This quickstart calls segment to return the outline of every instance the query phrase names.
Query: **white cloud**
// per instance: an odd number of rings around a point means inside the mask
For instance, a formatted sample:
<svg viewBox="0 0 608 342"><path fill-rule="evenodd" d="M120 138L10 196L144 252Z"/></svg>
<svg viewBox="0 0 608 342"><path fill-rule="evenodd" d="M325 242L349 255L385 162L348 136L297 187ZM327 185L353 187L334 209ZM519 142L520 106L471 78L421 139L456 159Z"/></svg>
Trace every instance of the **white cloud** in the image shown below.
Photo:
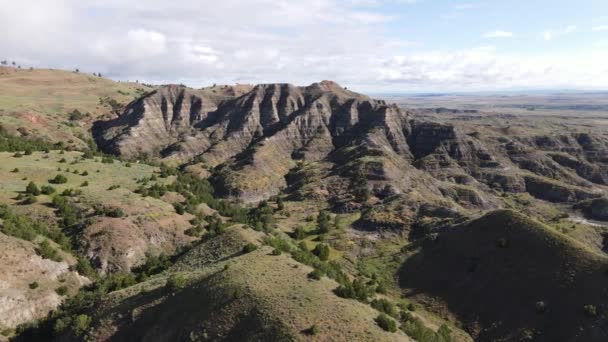
<svg viewBox="0 0 608 342"><path fill-rule="evenodd" d="M488 32L484 34L484 38L508 38L513 37L513 33L511 32L499 30L495 30L497 31Z"/></svg>
<svg viewBox="0 0 608 342"><path fill-rule="evenodd" d="M31 65L99 72L111 77L157 83L182 83L199 86L215 83L255 83L284 82L307 84L324 79L332 79L352 89L365 91L442 90L488 89L521 86L555 87L563 85L574 86L608 86L608 75L605 70L606 50L600 46L573 56L520 56L508 54L489 47L456 51L435 51L432 46L405 36L397 38L387 36L387 23L398 19L398 13L386 13L375 7L383 2L409 2L401 0L310 0L305 3L285 0L182 0L178 6L165 0L59 0L51 2L44 0L21 0L0 5L0 58L14 60L25 66ZM576 31L575 27L565 27L558 30L549 30L550 38ZM506 37L514 35L506 31L488 32L488 37Z"/></svg>
<svg viewBox="0 0 608 342"><path fill-rule="evenodd" d="M554 30L556 29L550 29L546 30L541 33L542 38L546 41L550 41L560 36L566 35L574 32L578 31L578 27L574 25L569 25L565 27L560 29Z"/></svg>
<svg viewBox="0 0 608 342"><path fill-rule="evenodd" d="M593 31L608 31L608 25L601 25L593 27Z"/></svg>

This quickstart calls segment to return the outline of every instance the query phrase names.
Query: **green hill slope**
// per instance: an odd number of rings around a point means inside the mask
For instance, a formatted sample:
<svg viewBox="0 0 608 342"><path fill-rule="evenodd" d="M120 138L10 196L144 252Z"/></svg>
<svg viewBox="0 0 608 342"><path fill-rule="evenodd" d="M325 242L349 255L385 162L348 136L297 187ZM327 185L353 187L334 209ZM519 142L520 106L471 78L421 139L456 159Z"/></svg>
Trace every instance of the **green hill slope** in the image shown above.
<svg viewBox="0 0 608 342"><path fill-rule="evenodd" d="M420 252L405 262L400 272L400 285L408 290L410 295L419 299L429 301L434 298L436 309L456 316L464 323L468 330L478 341L531 339L537 341L604 341L608 327L605 310L608 299L608 258L590 250L578 242L557 232L542 224L525 216L512 211L496 211L457 227L453 227L438 235L434 241L428 240Z"/></svg>

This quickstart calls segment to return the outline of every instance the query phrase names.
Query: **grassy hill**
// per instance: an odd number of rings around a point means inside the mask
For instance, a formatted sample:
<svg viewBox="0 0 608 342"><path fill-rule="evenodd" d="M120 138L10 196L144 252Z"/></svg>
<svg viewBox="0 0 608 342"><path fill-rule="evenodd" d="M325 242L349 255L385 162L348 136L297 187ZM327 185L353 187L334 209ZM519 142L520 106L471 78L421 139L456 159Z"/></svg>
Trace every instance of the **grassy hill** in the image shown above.
<svg viewBox="0 0 608 342"><path fill-rule="evenodd" d="M441 311L446 315L454 315L462 321L469 332L479 341L531 339L537 341L603 341L607 330L606 310L608 278L608 258L590 249L577 241L525 216L509 210L500 210L485 215L462 225L447 229L432 239L427 240L422 248L402 265L400 272L400 284L410 296L434 305L436 310Z"/></svg>
<svg viewBox="0 0 608 342"><path fill-rule="evenodd" d="M90 129L94 121L110 115L144 93L153 90L153 88L135 83L118 82L88 74L60 70L40 69L19 69L0 66L0 124L12 132L19 130L20 134L57 142L61 141L68 145L85 148L87 139L91 137ZM69 116L76 110L82 115Z"/></svg>
<svg viewBox="0 0 608 342"><path fill-rule="evenodd" d="M273 255L271 246L261 245L266 234L238 226L233 226L220 235L201 243L179 258L172 268L139 284L111 293L94 306L80 312L91 318L86 336L96 340L133 341L138 340L173 341L178 340L228 340L257 341L262 340L285 341L299 340L322 341L412 341L402 332L390 333L383 330L374 322L379 313L368 305L357 301L338 297L332 291L339 285L334 281L325 277L319 280L310 279L309 274L313 269L297 262L285 254ZM73 324L61 337L66 340L78 340ZM255 244L259 248L248 253L242 250L248 244ZM177 286L174 280L177 276L181 280Z"/></svg>

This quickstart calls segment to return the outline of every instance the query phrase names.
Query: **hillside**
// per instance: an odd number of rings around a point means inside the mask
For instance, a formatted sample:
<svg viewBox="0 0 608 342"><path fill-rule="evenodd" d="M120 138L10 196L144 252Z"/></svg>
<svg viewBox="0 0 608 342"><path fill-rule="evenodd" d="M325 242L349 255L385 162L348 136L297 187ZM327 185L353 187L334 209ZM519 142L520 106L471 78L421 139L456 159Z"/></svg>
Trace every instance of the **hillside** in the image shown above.
<svg viewBox="0 0 608 342"><path fill-rule="evenodd" d="M605 318L606 288L608 281L608 257L592 251L575 241L538 222L518 213L503 210L490 213L459 226L449 228L424 243L421 249L405 262L400 271L400 284L410 295L430 303L446 314L453 314L461 320L476 340L482 341L531 339L537 341L603 341L608 327Z"/></svg>
<svg viewBox="0 0 608 342"><path fill-rule="evenodd" d="M88 74L60 70L38 69L19 69L0 66L0 124L6 129L20 135L46 139L55 142L63 142L64 146L85 147L91 138L90 129L94 121L115 116L127 104L154 88L140 84L115 82L109 79ZM75 110L79 113L69 117Z"/></svg>
<svg viewBox="0 0 608 342"><path fill-rule="evenodd" d="M339 298L331 292L338 285L330 279L312 280L307 276L313 269L300 264L286 255L271 256L272 248L264 246L251 253L243 254L242 249L248 243L262 243L263 234L233 226L220 236L202 243L191 250L179 259L174 267L163 274L130 288L114 293L95 310L90 336L99 339L118 341L144 340L171 341L187 339L204 340L242 340L251 341L266 340L281 341L304 340L344 341L363 340L390 341L410 341L404 334L391 334L383 331L373 323L377 313L370 307L356 301ZM187 285L173 292L165 286L167 276L176 272L187 279ZM307 332L312 326L316 326L314 334ZM127 322L119 317L131 317Z"/></svg>

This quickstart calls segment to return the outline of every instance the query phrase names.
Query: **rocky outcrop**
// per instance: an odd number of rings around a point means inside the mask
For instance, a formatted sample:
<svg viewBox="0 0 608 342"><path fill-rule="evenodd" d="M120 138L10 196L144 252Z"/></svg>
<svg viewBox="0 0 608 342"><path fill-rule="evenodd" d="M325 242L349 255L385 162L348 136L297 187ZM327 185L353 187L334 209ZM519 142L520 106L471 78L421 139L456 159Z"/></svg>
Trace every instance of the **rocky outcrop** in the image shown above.
<svg viewBox="0 0 608 342"><path fill-rule="evenodd" d="M585 201L578 203L573 207L576 209L580 209L587 218L589 219L601 221L608 221L608 198L598 198L591 200Z"/></svg>
<svg viewBox="0 0 608 342"><path fill-rule="evenodd" d="M0 233L0 244L2 248L0 252L0 329L14 328L19 324L45 317L50 311L56 309L61 303L63 299L55 290L62 285L74 289L89 283L88 279L81 276L70 268L75 264L75 260L67 255L63 255L66 260L58 262L40 257L36 252L36 247L34 243L16 238Z"/></svg>
<svg viewBox="0 0 608 342"><path fill-rule="evenodd" d="M178 86L166 86L131 103L118 119L96 124L96 134L99 145L107 151L134 158L144 154L159 156L169 161L182 162L196 160L188 166L202 175L210 175L220 195L252 202L263 200L293 186L288 181L288 174L300 163L324 163L323 188L307 188L308 195L339 198L341 203L351 207L354 199L345 195L364 188L381 199L389 186L391 195L418 193L427 194L437 200L448 199L459 205L478 208L495 207L496 200L491 190L502 192L530 192L534 197L557 202L572 202L590 197L592 183L608 184L608 163L604 164L608 148L605 139L581 133L538 136L510 136L509 130L495 130L495 136L486 137L477 130L472 132L462 125L418 119L394 105L349 91L330 80L304 87L286 84L264 84L231 92L224 88L196 90ZM205 168L214 172L199 172Z"/></svg>

